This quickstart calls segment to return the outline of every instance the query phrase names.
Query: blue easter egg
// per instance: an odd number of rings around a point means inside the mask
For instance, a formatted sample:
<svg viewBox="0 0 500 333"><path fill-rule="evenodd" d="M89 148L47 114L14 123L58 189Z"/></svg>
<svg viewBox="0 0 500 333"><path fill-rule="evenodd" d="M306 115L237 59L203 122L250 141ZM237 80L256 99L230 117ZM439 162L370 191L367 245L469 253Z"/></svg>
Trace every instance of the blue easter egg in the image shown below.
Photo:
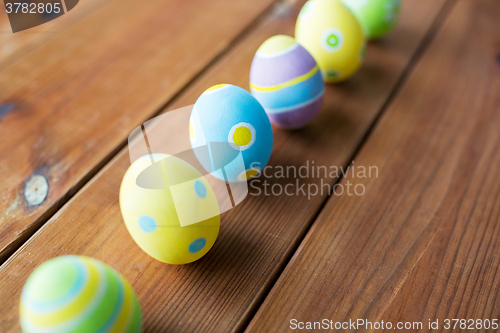
<svg viewBox="0 0 500 333"><path fill-rule="evenodd" d="M201 165L210 173L219 179L232 182L245 181L257 175L268 162L271 155L273 144L273 133L269 119L263 107L250 93L239 87L228 84L220 84L207 89L197 100L192 111L189 126L190 140L193 150ZM202 148L208 147L208 151Z"/></svg>

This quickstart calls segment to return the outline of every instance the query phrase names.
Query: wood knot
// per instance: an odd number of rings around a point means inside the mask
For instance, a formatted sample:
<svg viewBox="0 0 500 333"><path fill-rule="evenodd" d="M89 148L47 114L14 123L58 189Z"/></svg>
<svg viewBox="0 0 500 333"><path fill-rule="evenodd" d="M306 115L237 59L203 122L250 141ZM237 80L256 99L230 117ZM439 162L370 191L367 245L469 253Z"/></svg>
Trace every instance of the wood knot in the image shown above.
<svg viewBox="0 0 500 333"><path fill-rule="evenodd" d="M29 207L40 206L46 199L48 193L49 185L47 180L44 176L40 175L34 175L29 178L25 185L24 195Z"/></svg>

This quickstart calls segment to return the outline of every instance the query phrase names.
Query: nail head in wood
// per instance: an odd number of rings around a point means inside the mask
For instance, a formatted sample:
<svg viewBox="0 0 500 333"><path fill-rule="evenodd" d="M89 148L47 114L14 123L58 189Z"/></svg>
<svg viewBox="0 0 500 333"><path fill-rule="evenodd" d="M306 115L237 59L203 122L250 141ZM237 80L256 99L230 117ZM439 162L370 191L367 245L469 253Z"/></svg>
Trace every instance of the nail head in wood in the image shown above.
<svg viewBox="0 0 500 333"><path fill-rule="evenodd" d="M38 206L42 204L45 200L47 196L49 187L48 181L44 176L40 175L33 175L26 183L24 193L25 198L27 202L30 207L34 206Z"/></svg>

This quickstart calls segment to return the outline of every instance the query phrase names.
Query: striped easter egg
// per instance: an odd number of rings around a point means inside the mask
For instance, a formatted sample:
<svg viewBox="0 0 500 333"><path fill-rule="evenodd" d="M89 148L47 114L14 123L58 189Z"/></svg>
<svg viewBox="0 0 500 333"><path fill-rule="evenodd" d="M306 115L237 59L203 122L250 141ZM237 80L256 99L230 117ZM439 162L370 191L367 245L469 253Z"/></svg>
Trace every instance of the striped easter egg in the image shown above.
<svg viewBox="0 0 500 333"><path fill-rule="evenodd" d="M23 332L28 333L71 333L110 332L140 332L142 324L142 317L139 303L133 289L123 277L113 269L101 262L91 258L80 256L62 256L47 261L41 265L31 274L23 288L20 304L20 320Z"/></svg>
<svg viewBox="0 0 500 333"><path fill-rule="evenodd" d="M298 43L291 36L278 35L270 38L263 43L256 53L252 63L250 74L250 86L252 95L262 104L272 123L277 126L288 129L300 128L311 122L318 113L321 107L325 88L321 73L315 60L307 50Z"/></svg>

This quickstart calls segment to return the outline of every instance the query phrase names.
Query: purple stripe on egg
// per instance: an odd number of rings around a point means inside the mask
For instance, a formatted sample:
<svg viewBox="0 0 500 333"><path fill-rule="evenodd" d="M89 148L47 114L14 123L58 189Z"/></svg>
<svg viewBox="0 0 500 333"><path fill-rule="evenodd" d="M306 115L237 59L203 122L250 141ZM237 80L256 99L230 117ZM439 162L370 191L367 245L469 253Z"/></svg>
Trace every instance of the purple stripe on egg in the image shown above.
<svg viewBox="0 0 500 333"><path fill-rule="evenodd" d="M300 128L306 125L313 120L315 116L319 113L323 102L323 96L310 104L292 111L280 113L272 114L268 114L271 123L279 127L287 129L295 129Z"/></svg>
<svg viewBox="0 0 500 333"><path fill-rule="evenodd" d="M305 48L300 45L290 52L280 56L268 58L263 58L255 55L251 68L250 75L250 80L251 84L261 87L267 87L276 85L290 80L307 73L316 66L316 61Z"/></svg>

